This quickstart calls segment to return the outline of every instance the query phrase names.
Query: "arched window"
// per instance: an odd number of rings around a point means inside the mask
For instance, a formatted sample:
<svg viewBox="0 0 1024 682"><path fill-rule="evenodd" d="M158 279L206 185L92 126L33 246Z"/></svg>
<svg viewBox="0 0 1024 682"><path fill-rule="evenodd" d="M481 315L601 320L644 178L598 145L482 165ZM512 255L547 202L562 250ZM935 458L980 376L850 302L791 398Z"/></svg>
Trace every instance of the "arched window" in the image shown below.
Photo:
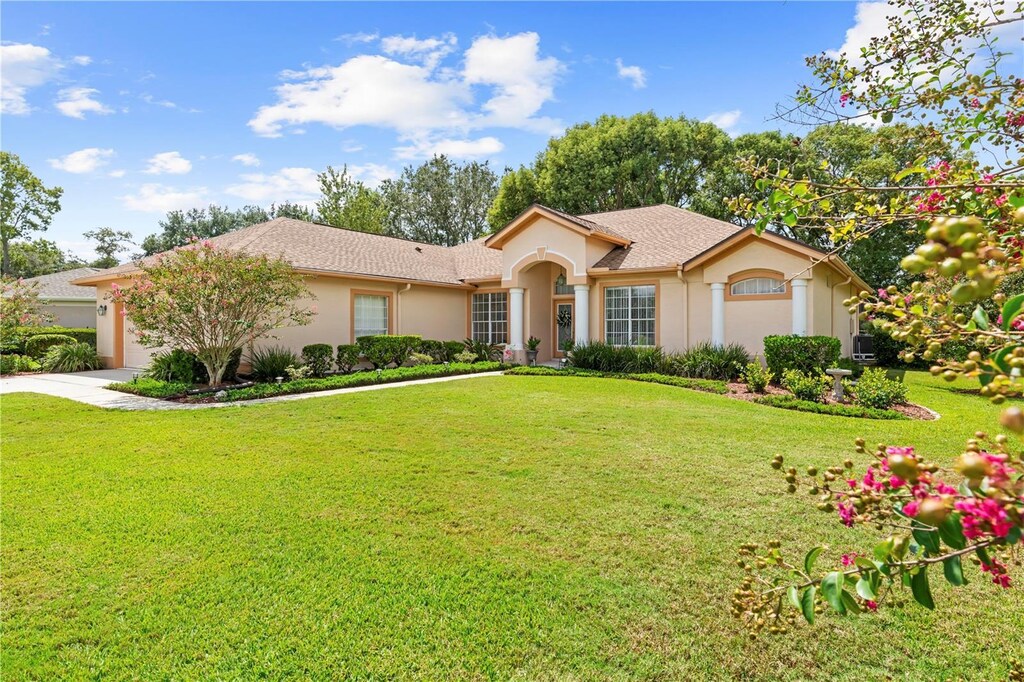
<svg viewBox="0 0 1024 682"><path fill-rule="evenodd" d="M788 298L792 295L782 272L763 269L755 269L735 273L728 278L728 288L726 292L726 298L730 300L754 300Z"/></svg>
<svg viewBox="0 0 1024 682"><path fill-rule="evenodd" d="M733 296L784 294L786 290L786 286L784 280L765 277L753 277L736 282L731 285L731 292Z"/></svg>

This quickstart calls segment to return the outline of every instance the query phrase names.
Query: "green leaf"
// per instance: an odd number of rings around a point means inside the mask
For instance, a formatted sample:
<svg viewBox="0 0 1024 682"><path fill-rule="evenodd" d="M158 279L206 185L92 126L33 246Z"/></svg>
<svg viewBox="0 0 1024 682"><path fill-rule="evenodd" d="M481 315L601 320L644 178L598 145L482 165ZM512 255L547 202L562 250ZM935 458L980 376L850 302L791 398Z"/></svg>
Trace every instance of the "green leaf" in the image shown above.
<svg viewBox="0 0 1024 682"><path fill-rule="evenodd" d="M814 607L816 591L816 587L812 585L807 588L800 597L801 605L801 609L806 621L810 624L813 624L815 616Z"/></svg>
<svg viewBox="0 0 1024 682"><path fill-rule="evenodd" d="M1018 294L1007 300L1002 309L1002 327L1004 331L1009 331L1014 319L1024 311L1024 294Z"/></svg>
<svg viewBox="0 0 1024 682"><path fill-rule="evenodd" d="M796 213L792 211L786 213L783 217L783 221L787 226L792 227L797 224L798 220Z"/></svg>
<svg viewBox="0 0 1024 682"><path fill-rule="evenodd" d="M980 547L975 550L978 556L984 564L991 564L991 560L988 554L986 549L984 547Z"/></svg>
<svg viewBox="0 0 1024 682"><path fill-rule="evenodd" d="M917 165L905 169L896 174L893 179L894 182L899 182L910 175L924 173L927 169L923 166Z"/></svg>
<svg viewBox="0 0 1024 682"><path fill-rule="evenodd" d="M860 606L853 595L844 590L841 595L842 602L848 612L856 614L860 613L862 610Z"/></svg>
<svg viewBox="0 0 1024 682"><path fill-rule="evenodd" d="M984 330L988 330L988 317L981 305L980 304L975 307L972 317L972 321L974 322L978 329Z"/></svg>
<svg viewBox="0 0 1024 682"><path fill-rule="evenodd" d="M911 577L911 588L913 596L917 602L926 608L934 610L934 602L930 590L927 574L927 567L921 567L919 571Z"/></svg>
<svg viewBox="0 0 1024 682"><path fill-rule="evenodd" d="M943 561L943 569L946 580L951 584L955 586L962 586L967 584L963 574L962 564L959 556L953 556Z"/></svg>
<svg viewBox="0 0 1024 682"><path fill-rule="evenodd" d="M807 194L809 190L808 185L803 182L798 182L793 186L792 191L793 195L799 198Z"/></svg>
<svg viewBox="0 0 1024 682"><path fill-rule="evenodd" d="M912 531L913 537L917 544L924 548L929 556L933 556L938 555L941 551L938 534L936 531L923 528L916 521Z"/></svg>
<svg viewBox="0 0 1024 682"><path fill-rule="evenodd" d="M866 576L864 576L857 582L856 589L858 595L867 600L877 600L877 593L872 580Z"/></svg>
<svg viewBox="0 0 1024 682"><path fill-rule="evenodd" d="M835 611L844 616L847 610L842 599L842 587L844 579L841 573L837 572L831 572L822 579L821 586L822 594Z"/></svg>
<svg viewBox="0 0 1024 682"><path fill-rule="evenodd" d="M795 608L799 609L801 608L801 604L796 585L791 585L787 590L787 594L791 602Z"/></svg>
<svg viewBox="0 0 1024 682"><path fill-rule="evenodd" d="M1017 543L1021 540L1022 535L1022 531L1020 526L1013 526L1007 534L1004 539L1008 545L1013 545Z"/></svg>
<svg viewBox="0 0 1024 682"><path fill-rule="evenodd" d="M966 547L966 539L963 533L961 518L960 514L954 512L948 515L938 527L938 532L941 539L947 546L958 550Z"/></svg>
<svg viewBox="0 0 1024 682"><path fill-rule="evenodd" d="M893 549L893 543L892 539L887 539L878 543L874 546L873 553L876 559L884 562L890 555Z"/></svg>
<svg viewBox="0 0 1024 682"><path fill-rule="evenodd" d="M816 546L809 550L805 556L804 565L805 572L809 578L810 577L817 559L823 550L823 546Z"/></svg>

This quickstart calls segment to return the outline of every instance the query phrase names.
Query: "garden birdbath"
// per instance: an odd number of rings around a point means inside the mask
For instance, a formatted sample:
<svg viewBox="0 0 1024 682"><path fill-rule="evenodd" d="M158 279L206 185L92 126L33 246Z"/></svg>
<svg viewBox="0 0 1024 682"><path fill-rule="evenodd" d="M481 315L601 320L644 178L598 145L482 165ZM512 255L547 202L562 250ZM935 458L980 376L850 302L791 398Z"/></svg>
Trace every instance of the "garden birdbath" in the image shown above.
<svg viewBox="0 0 1024 682"><path fill-rule="evenodd" d="M841 402L844 396L844 390L842 382L842 379L848 376L852 375L852 371L838 368L831 368L826 370L826 374L833 377L834 381L833 390L833 396L835 400Z"/></svg>

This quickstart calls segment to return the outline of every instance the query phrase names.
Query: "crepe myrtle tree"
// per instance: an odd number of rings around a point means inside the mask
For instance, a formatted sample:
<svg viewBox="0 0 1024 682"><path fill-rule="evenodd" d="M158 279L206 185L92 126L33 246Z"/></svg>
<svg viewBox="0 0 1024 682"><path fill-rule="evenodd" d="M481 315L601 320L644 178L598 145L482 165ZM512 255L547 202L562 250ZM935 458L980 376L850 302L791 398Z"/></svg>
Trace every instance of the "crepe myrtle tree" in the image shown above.
<svg viewBox="0 0 1024 682"><path fill-rule="evenodd" d="M920 120L922 134L941 136L952 151L948 160L915 162L882 183L844 174L823 182L791 170L777 159L747 159L742 165L755 179L761 198L736 197L730 204L761 230L788 226L821 231L838 246L868 237L883 226L908 221L915 226L919 247L902 261L903 269L922 278L904 288L890 287L845 301L849 308L907 346L903 360L927 359L934 375L952 381L964 376L979 381L981 395L998 404L1024 389L1024 295L1005 295L1002 283L1021 274L1024 222L1024 81L1005 71L1020 63L998 49L999 33L1020 33L1021 3L912 0L891 0L887 34L875 38L857 55L822 55L808 59L816 83L802 88L782 117L818 124L840 121L889 122L898 118ZM853 458L826 468L799 471L778 454L770 465L782 473L788 493L805 492L820 509L847 527L873 527L880 535L875 543L830 553L821 545L799 551L796 560L775 541L741 544L736 562L745 575L731 598L732 613L746 625L751 635L788 632L801 618L811 624L827 609L843 615L873 611L912 598L926 609L936 608L929 583L940 573L952 586L964 585L972 571L1000 588L1010 588L1019 577L1021 536L1024 525L1024 464L1020 437L1024 434L1024 414L1019 407L1008 407L997 424L981 424L959 452L925 453L907 443L870 445L860 438L855 444L859 467ZM962 362L944 358L947 341L958 341L972 349ZM1010 676L1024 679L1024 670L1012 663ZM984 167L977 157L995 160Z"/></svg>
<svg viewBox="0 0 1024 682"><path fill-rule="evenodd" d="M208 241L193 243L139 264L141 271L127 286L113 286L110 299L122 305L122 313L131 323L138 340L147 347L166 346L185 350L196 355L206 368L212 386L221 383L232 353L260 338L271 336L275 329L308 324L316 310L298 305L297 300L314 298L299 276L285 260L218 248Z"/></svg>
<svg viewBox="0 0 1024 682"><path fill-rule="evenodd" d="M18 327L41 325L52 320L52 315L41 310L37 283L29 283L21 279L0 277L0 341L6 341L14 337L17 333Z"/></svg>

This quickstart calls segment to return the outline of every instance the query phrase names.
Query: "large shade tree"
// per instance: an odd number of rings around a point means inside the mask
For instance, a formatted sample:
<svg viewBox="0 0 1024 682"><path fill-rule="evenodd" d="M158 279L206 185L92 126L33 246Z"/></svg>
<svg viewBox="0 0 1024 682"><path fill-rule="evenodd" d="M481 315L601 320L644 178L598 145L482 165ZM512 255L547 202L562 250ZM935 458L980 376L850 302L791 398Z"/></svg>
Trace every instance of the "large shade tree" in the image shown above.
<svg viewBox="0 0 1024 682"><path fill-rule="evenodd" d="M233 352L281 328L307 324L315 312L301 302L314 298L299 276L285 260L219 248L204 240L140 263L141 272L131 277L127 285L114 287L110 298L123 306L122 311L140 342L147 347L171 347L193 353L205 366L212 385L220 384Z"/></svg>
<svg viewBox="0 0 1024 682"><path fill-rule="evenodd" d="M34 231L45 231L52 221L53 215L60 211L60 199L64 190L59 187L46 187L16 155L5 151L0 151L0 246L2 253L0 264L0 275L11 275L11 264L10 245L13 240L26 238Z"/></svg>
<svg viewBox="0 0 1024 682"><path fill-rule="evenodd" d="M15 241L10 244L10 261L11 277L30 278L85 266L85 262L72 253L61 250L54 241L43 239L24 240Z"/></svg>

